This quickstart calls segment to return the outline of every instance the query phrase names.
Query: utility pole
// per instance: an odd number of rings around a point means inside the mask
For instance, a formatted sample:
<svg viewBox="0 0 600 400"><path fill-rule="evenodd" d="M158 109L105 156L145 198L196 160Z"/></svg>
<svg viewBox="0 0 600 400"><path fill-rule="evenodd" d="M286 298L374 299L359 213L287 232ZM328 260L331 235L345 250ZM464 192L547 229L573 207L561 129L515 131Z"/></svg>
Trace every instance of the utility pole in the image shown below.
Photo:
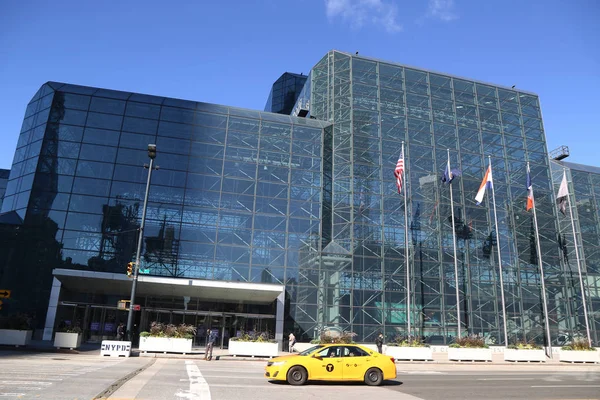
<svg viewBox="0 0 600 400"><path fill-rule="evenodd" d="M145 164L144 167L149 169L145 192L141 222L139 230L138 245L137 247L135 264L133 266L133 280L132 284L127 325L127 336L130 341L133 339L132 334L133 318L136 290L140 266L140 256L143 239L143 234L144 230L148 198L152 172L154 168L154 160L156 157L156 144L148 144L148 157L150 158L150 162L149 166Z"/></svg>

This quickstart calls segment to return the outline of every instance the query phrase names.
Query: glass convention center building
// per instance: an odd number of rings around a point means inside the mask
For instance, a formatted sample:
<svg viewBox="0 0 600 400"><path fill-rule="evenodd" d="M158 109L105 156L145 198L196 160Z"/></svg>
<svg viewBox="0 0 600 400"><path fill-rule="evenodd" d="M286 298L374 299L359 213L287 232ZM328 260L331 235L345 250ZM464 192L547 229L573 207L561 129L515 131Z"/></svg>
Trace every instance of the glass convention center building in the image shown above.
<svg viewBox="0 0 600 400"><path fill-rule="evenodd" d="M548 154L538 96L531 93L331 50L305 76L287 73L275 82L263 111L52 82L42 85L27 107L0 213L0 286L12 292L0 313L28 312L37 329L35 336L49 340L60 324L79 324L90 342L114 337L117 323L128 320L121 300L129 300L132 282L126 275L127 262L134 262L148 172L147 144L157 144L156 170L152 172L144 233L135 314L136 330L145 331L152 321L193 324L200 329L219 329L221 346L241 331L268 330L279 342L291 331L301 341L309 341L325 330L352 331L359 342L372 342L380 331L390 340L410 333L430 343L450 344L459 333L480 335L495 344L524 340L546 343L548 330L553 346L590 331L594 344L600 340L600 169L565 162ZM555 200L564 170L567 175L578 249L576 257L570 217L561 215ZM490 190L478 206L474 200L489 162L492 166L498 236ZM527 161L530 165L538 228L525 208ZM397 190L394 172L403 144L406 176L401 195ZM461 171L449 187L440 180L449 159L452 167Z"/></svg>

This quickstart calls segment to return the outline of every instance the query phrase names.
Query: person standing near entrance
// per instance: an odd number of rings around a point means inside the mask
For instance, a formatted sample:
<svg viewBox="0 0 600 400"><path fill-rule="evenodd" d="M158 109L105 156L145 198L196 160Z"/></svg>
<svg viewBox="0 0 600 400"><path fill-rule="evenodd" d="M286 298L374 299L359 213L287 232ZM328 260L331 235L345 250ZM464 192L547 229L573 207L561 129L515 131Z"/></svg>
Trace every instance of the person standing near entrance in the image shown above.
<svg viewBox="0 0 600 400"><path fill-rule="evenodd" d="M291 353L293 352L293 348L296 343L296 339L294 334L292 333L290 333L288 338L289 342L289 353Z"/></svg>
<svg viewBox="0 0 600 400"><path fill-rule="evenodd" d="M384 340L383 334L380 332L378 336L375 341L378 351L381 355L383 353L382 349Z"/></svg>
<svg viewBox="0 0 600 400"><path fill-rule="evenodd" d="M121 322L120 322L117 328L117 340L122 341L124 340L125 336L125 327L123 323Z"/></svg>
<svg viewBox="0 0 600 400"><path fill-rule="evenodd" d="M212 360L212 356L214 344L217 340L217 336L216 332L209 329L208 331L207 329L207 336L208 336L204 360L208 360L208 361Z"/></svg>

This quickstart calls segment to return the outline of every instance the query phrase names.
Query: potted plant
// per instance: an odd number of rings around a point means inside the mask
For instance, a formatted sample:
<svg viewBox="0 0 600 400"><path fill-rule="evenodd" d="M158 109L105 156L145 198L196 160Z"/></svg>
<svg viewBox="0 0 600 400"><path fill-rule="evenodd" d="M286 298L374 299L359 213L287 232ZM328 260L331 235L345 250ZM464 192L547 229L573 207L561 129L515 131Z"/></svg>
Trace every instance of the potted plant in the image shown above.
<svg viewBox="0 0 600 400"><path fill-rule="evenodd" d="M78 326L66 326L62 327L56 332L54 342L54 347L59 348L65 348L74 349L80 347L82 339L82 329Z"/></svg>
<svg viewBox="0 0 600 400"><path fill-rule="evenodd" d="M242 332L236 337L230 338L228 348L229 354L234 356L251 356L274 357L278 356L278 345L271 335L268 331L261 332L257 331L247 332Z"/></svg>
<svg viewBox="0 0 600 400"><path fill-rule="evenodd" d="M492 361L492 352L486 343L484 338L476 335L472 335L455 339L455 343L451 344L448 349L448 359L454 361Z"/></svg>
<svg viewBox="0 0 600 400"><path fill-rule="evenodd" d="M411 337L399 336L392 342L388 343L387 348L384 352L385 354L390 356L397 360L426 360L424 361L433 360L433 352L429 345L420 340Z"/></svg>
<svg viewBox="0 0 600 400"><path fill-rule="evenodd" d="M172 324L166 324L158 322L152 322L149 331L140 332L139 350L145 353L150 352L161 352L165 353L170 352L186 354L192 352L192 344L193 338L196 333L196 329L194 326L185 324L176 325Z"/></svg>
<svg viewBox="0 0 600 400"><path fill-rule="evenodd" d="M587 362L600 363L600 352L593 347L589 345L587 339L579 338L575 339L569 344L562 347L559 353L559 360L562 362Z"/></svg>
<svg viewBox="0 0 600 400"><path fill-rule="evenodd" d="M16 314L1 318L0 319L0 345L5 345L16 346L16 347L28 345L31 342L32 332L28 317L23 314Z"/></svg>
<svg viewBox="0 0 600 400"><path fill-rule="evenodd" d="M542 346L537 344L532 341L528 342L524 341L520 341L515 343L508 346L507 347L504 352L504 361L525 362L545 362L546 358L545 353Z"/></svg>

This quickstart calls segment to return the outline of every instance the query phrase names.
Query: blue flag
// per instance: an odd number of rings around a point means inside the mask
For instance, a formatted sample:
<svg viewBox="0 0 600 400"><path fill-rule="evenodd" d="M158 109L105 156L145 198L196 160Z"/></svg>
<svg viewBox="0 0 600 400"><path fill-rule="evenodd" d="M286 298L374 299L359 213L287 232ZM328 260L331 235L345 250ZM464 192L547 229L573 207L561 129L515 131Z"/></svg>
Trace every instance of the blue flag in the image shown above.
<svg viewBox="0 0 600 400"><path fill-rule="evenodd" d="M450 168L450 164L448 163L442 177L441 178L442 183L446 183L450 184L456 176L460 176L461 175L461 171L457 169L452 169Z"/></svg>

